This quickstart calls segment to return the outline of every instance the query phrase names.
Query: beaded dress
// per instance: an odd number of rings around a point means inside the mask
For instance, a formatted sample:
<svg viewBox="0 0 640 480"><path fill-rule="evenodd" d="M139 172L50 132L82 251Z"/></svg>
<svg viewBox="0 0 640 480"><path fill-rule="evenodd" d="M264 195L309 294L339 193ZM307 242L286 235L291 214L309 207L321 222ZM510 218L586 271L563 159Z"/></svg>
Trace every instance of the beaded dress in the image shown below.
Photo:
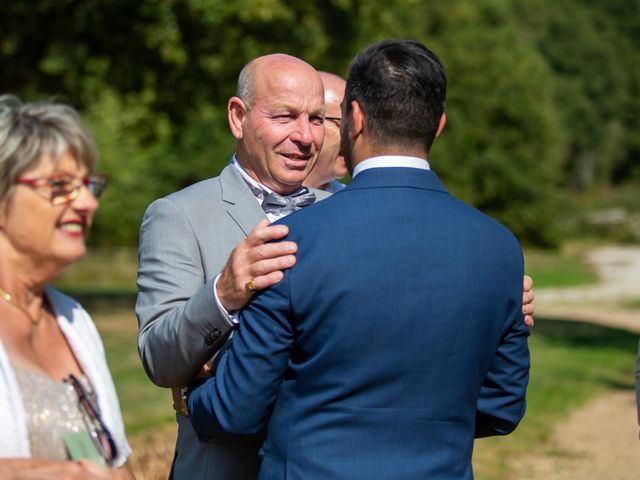
<svg viewBox="0 0 640 480"><path fill-rule="evenodd" d="M14 370L21 394L26 415L29 440L32 457L53 460L68 460L69 458L63 438L65 434L73 432L89 431L86 425L90 425L82 408L73 386L69 383L56 381L40 373L19 367L14 365ZM95 396L86 377L82 375L79 380L90 395Z"/></svg>

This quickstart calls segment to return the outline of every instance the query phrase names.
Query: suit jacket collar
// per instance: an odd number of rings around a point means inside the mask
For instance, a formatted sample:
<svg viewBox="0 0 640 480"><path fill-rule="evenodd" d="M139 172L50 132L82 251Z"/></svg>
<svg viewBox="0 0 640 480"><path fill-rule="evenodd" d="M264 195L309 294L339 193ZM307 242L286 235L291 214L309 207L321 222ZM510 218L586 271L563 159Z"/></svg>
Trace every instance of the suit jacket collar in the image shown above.
<svg viewBox="0 0 640 480"><path fill-rule="evenodd" d="M425 189L448 193L445 187L434 172L430 170L426 170L402 167L370 168L361 172L351 181L343 191L356 189L394 187L403 187Z"/></svg>
<svg viewBox="0 0 640 480"><path fill-rule="evenodd" d="M249 187L234 166L230 164L223 169L220 175L220 181L222 196L222 200L226 206L228 213L243 231L247 235L251 232L260 221L267 217Z"/></svg>

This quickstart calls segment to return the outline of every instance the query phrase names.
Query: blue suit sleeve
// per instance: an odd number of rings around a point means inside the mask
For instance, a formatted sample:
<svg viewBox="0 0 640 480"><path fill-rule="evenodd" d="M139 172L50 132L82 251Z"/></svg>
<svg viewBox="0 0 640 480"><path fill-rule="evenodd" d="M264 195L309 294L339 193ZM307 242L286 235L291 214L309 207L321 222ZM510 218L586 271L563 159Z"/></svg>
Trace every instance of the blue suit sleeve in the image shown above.
<svg viewBox="0 0 640 480"><path fill-rule="evenodd" d="M524 324L520 303L513 306L509 319L506 323L508 326L500 344L493 362L489 371L483 382L477 406L476 419L476 438L498 435L505 435L511 433L516 427L524 415L526 407L526 389L528 384L530 361L528 345L529 328Z"/></svg>
<svg viewBox="0 0 640 480"><path fill-rule="evenodd" d="M275 402L288 363L293 337L293 332L288 318L290 311L288 274L275 286L258 294L239 316L239 328L235 333L230 346L218 363L215 376L190 389L188 401L191 422L202 440L209 440L228 433L242 435L255 433L263 427Z"/></svg>

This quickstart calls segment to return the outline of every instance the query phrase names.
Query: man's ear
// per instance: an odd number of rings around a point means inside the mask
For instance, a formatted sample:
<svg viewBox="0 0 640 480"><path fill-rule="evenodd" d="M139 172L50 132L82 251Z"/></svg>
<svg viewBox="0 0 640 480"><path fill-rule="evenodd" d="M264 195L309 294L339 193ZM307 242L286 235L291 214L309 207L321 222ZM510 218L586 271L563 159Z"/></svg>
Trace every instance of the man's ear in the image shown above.
<svg viewBox="0 0 640 480"><path fill-rule="evenodd" d="M237 140L241 140L243 137L243 124L248 110L243 100L236 96L229 98L228 105L228 120L231 132Z"/></svg>
<svg viewBox="0 0 640 480"><path fill-rule="evenodd" d="M358 102L354 100L351 103L352 129L350 133L351 137L354 139L361 135L365 127L366 123L366 119L362 110Z"/></svg>
<svg viewBox="0 0 640 480"><path fill-rule="evenodd" d="M438 137L442 131L446 123L446 114L444 111L441 117L437 131L435 136Z"/></svg>

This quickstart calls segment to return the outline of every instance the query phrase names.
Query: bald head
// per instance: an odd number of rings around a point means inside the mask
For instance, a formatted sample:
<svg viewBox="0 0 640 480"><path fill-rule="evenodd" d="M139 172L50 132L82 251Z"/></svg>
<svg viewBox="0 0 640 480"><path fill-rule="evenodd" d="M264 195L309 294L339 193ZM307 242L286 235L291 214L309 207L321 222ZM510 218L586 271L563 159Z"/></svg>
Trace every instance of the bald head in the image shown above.
<svg viewBox="0 0 640 480"><path fill-rule="evenodd" d="M316 70L301 59L285 54L270 54L255 59L245 66L240 74L238 82L238 95L231 98L228 105L228 115L230 127L237 140L236 158L245 171L256 181L280 194L289 194L299 189L315 163L324 138L324 92L322 82Z"/></svg>
<svg viewBox="0 0 640 480"><path fill-rule="evenodd" d="M239 74L236 95L244 101L248 108L251 108L255 100L256 90L256 86L261 84L265 77L269 77L282 68L293 69L308 73L319 74L312 66L300 59L290 55L279 53L260 56L246 64Z"/></svg>
<svg viewBox="0 0 640 480"><path fill-rule="evenodd" d="M327 116L340 116L340 112L334 109L339 109L344 96L346 83L344 79L334 74L322 71L318 72L318 73L323 83L325 94L325 103L327 110ZM333 113L328 113L330 108Z"/></svg>
<svg viewBox="0 0 640 480"><path fill-rule="evenodd" d="M334 74L326 72L318 72L324 86L326 114L325 121L325 140L316 165L305 182L306 185L322 189L327 189L331 181L344 177L348 173L343 157L339 154L340 142L341 104L344 96L346 84L345 80Z"/></svg>

